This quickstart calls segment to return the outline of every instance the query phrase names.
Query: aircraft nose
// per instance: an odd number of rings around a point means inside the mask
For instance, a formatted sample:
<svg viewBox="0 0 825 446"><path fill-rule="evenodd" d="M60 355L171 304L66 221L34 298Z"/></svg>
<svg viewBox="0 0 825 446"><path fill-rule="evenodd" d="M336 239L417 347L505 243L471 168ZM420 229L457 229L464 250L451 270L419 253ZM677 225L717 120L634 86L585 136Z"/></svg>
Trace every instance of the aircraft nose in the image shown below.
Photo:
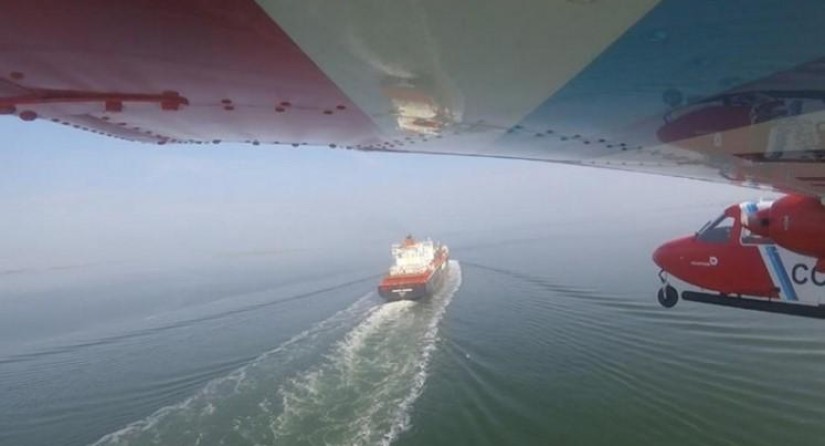
<svg viewBox="0 0 825 446"><path fill-rule="evenodd" d="M652 255L652 259L655 264L661 268L666 270L668 269L668 265L672 264L675 253L675 240L664 244L660 246L654 251Z"/></svg>
<svg viewBox="0 0 825 446"><path fill-rule="evenodd" d="M664 270L663 261L666 255L665 250L665 244L655 249L652 255L652 259L655 264Z"/></svg>

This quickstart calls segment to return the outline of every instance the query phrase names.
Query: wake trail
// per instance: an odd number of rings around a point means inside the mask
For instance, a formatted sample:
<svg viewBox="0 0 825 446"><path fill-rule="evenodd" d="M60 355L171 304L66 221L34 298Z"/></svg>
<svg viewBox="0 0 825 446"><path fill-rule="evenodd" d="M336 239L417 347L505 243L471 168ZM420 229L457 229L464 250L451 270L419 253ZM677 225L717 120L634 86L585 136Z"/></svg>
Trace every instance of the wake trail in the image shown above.
<svg viewBox="0 0 825 446"><path fill-rule="evenodd" d="M403 301L388 303L370 315L336 344L324 362L300 373L280 388L283 410L272 422L270 427L276 444L374 445L388 445L411 426L411 411L414 403L424 390L432 355L437 346L438 327L453 296L461 285L461 271L458 262L452 261L446 284L439 293L420 302Z"/></svg>
<svg viewBox="0 0 825 446"><path fill-rule="evenodd" d="M317 347L327 345L324 340L328 342L362 318L380 308L374 304L374 291L362 296L351 305L290 338L273 349L262 354L246 365L225 376L210 381L197 393L183 401L160 409L144 419L132 423L122 429L106 435L93 444L98 445L119 445L198 444L219 443L219 439L205 443L201 443L208 434L201 428L210 424L219 429L228 421L216 412L226 406L235 408L238 416L260 412L268 403L266 387L272 385L271 380L276 379L293 365L318 354ZM259 401L255 401L254 394L262 395ZM233 426L237 423L230 419Z"/></svg>
<svg viewBox="0 0 825 446"><path fill-rule="evenodd" d="M297 335L238 370L208 383L202 390L184 401L161 409L145 419L133 423L100 439L95 445L131 445L224 444L255 445L262 444L389 445L411 426L411 409L425 388L433 352L437 349L438 327L453 296L461 284L461 269L457 261L451 261L445 284L436 295L418 302L404 301L375 305L374 293L367 294L352 305Z"/></svg>

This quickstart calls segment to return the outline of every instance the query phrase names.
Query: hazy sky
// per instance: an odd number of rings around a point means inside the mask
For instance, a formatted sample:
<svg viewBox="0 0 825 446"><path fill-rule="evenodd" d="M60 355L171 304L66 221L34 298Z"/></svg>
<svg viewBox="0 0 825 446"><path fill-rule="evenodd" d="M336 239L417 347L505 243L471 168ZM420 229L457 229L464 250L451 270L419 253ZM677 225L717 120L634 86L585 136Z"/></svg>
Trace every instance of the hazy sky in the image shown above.
<svg viewBox="0 0 825 446"><path fill-rule="evenodd" d="M717 202L721 208L740 199L758 197L761 192L680 179L529 162L457 157L366 153L327 149L223 144L218 146L159 146L125 142L43 122L25 123L12 118L0 119L0 134L6 135L0 157L0 270L47 267L127 260L193 258L235 253L304 249L334 249L359 243L378 243L383 246L409 232L447 237L459 234L505 231L514 227L588 218L630 222L637 211ZM689 223L693 227L714 216L709 214ZM605 230L621 231L621 227L606 223Z"/></svg>

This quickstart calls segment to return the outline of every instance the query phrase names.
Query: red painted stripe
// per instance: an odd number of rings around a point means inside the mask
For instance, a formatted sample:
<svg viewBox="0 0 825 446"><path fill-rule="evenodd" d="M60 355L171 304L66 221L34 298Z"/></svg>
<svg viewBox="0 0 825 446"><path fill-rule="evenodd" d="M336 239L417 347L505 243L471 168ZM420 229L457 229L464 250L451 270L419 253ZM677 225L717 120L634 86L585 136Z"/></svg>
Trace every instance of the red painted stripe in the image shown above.
<svg viewBox="0 0 825 446"><path fill-rule="evenodd" d="M190 103L175 112L150 103L123 102L123 112L109 111L110 122L175 140L256 140L264 142L362 144L374 143L377 130L371 119L351 101L253 0L149 0L124 2L105 0L70 2L62 0L37 0L5 4L0 19L0 78L6 78L0 98L33 96L52 91L77 91L87 95L157 95L174 91ZM17 105L15 112L32 110L41 116L62 119L102 119L105 108L103 102L65 103L38 103L28 99Z"/></svg>
<svg viewBox="0 0 825 446"><path fill-rule="evenodd" d="M435 272L447 261L447 256L440 252L433 261L430 268L428 268L425 272L416 274L386 275L382 280L379 286L383 288L409 284L411 285L427 283Z"/></svg>

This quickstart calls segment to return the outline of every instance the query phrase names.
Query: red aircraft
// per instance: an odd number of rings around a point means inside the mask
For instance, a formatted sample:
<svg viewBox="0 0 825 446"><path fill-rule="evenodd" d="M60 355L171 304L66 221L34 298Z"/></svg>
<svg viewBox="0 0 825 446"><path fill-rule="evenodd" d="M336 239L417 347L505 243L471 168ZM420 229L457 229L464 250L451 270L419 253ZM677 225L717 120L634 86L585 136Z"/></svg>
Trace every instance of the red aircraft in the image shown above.
<svg viewBox="0 0 825 446"><path fill-rule="evenodd" d="M749 202L729 206L719 218L708 223L693 235L666 243L654 252L653 261L662 268L660 275L662 285L657 297L662 306L671 307L677 303L680 293L668 282L668 275L679 279L687 289L680 295L685 300L766 311L825 318L825 207L820 193L795 194L773 201ZM804 78L803 74L822 72L822 61L817 61L759 82L759 87L730 92L670 111L657 135L661 141L710 154L718 147L725 146L752 168L757 166L785 176L774 180L788 189L821 188L825 183L825 176L810 173L820 166L825 156L821 141L825 141L825 128L817 117L823 110L823 91L814 89L765 89L768 85L787 84L788 80Z"/></svg>
<svg viewBox="0 0 825 446"><path fill-rule="evenodd" d="M661 267L662 288L658 294L659 303L666 307L673 307L678 301L678 292L668 281L668 274L699 289L682 291L681 297L686 300L736 307L815 317L825 317L825 209L818 198L790 195L775 201L746 202L728 207L720 217L709 222L693 235L674 240L659 247L653 255L654 262Z"/></svg>
<svg viewBox="0 0 825 446"><path fill-rule="evenodd" d="M0 26L0 114L26 121L42 120L106 136L165 146L234 143L291 147L324 146L336 149L497 157L626 170L764 188L792 194L773 203L738 204L694 236L669 243L655 252L654 259L666 273L703 290L682 292L683 299L818 315L818 287L825 282L825 213L820 201L825 195L825 7L823 0L752 0L745 5L714 0L531 0L515 6L507 2L394 2L302 0L179 0L89 1L39 0L3 2ZM660 293L661 304L672 307L679 294L666 282Z"/></svg>

